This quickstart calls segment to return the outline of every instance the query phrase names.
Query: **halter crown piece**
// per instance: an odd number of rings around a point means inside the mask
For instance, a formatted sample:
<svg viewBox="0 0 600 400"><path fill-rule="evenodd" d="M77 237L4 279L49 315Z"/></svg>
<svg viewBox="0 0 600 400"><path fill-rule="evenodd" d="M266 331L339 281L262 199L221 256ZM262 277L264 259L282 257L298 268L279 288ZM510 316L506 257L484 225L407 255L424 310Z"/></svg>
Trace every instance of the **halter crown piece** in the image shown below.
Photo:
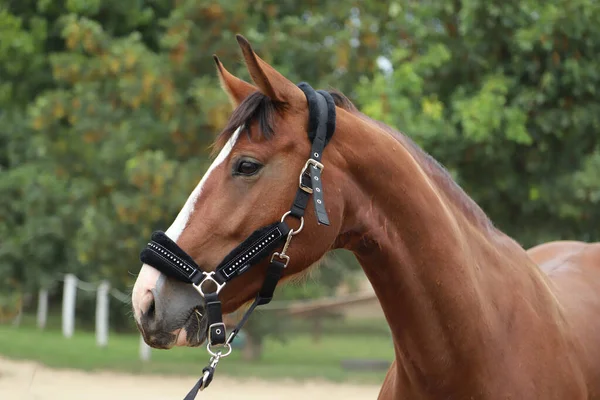
<svg viewBox="0 0 600 400"><path fill-rule="evenodd" d="M156 268L165 274L192 285L205 299L208 319L207 350L211 356L209 363L203 370L203 375L183 400L194 400L199 390L205 389L212 381L216 367L220 359L229 355L232 351L231 343L256 307L270 302L277 284L290 260L287 251L293 237L302 231L304 224L304 215L309 199L312 195L317 219L320 225L330 225L324 202L321 177L324 167L321 162L323 150L331 138L335 130L336 115L335 104L330 94L321 90L315 91L309 84L302 82L298 86L306 95L309 111L308 137L312 144L311 153L299 176L298 189L290 211L286 212L279 221L259 229L254 232L224 258L214 271L206 272L201 270L194 260L162 231L152 233L151 240L140 254L140 261ZM254 301L232 332L227 336L222 317L221 304L218 294L229 281L245 272L251 267L264 259L273 251L263 284ZM294 217L300 221L300 226L294 230L285 223L287 217ZM203 285L208 282L212 282L217 289L212 292L206 292ZM283 243L282 251L273 252Z"/></svg>

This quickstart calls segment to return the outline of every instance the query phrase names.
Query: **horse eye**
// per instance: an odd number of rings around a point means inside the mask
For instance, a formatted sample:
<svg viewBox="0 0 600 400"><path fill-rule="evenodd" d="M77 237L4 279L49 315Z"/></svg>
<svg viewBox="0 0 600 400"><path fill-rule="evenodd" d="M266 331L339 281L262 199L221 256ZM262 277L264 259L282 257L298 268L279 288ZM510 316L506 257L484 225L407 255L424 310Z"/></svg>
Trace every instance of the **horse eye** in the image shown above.
<svg viewBox="0 0 600 400"><path fill-rule="evenodd" d="M259 171L262 166L258 163L251 161L247 160L243 160L238 163L235 169L234 174L239 175L250 176L255 174Z"/></svg>

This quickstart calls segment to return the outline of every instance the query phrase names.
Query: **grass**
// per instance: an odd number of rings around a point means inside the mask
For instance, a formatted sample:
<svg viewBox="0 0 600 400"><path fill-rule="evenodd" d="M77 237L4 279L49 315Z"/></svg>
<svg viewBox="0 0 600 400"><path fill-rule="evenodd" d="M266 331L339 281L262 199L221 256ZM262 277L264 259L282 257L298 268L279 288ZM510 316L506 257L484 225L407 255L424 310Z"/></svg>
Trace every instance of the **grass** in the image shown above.
<svg viewBox="0 0 600 400"><path fill-rule="evenodd" d="M65 339L57 329L41 331L29 326L14 327L10 326L0 326L0 355L10 358L34 360L54 368L72 368L86 370L111 370L138 374L143 373L189 375L197 378L209 358L204 348L177 348L169 350L153 350L151 360L143 363L139 358L139 334L111 334L107 348L96 347L94 333L77 330L71 339ZM371 359L392 361L393 357L391 339L380 335L376 336L361 334L339 334L331 333L323 336L319 343L314 343L307 334L292 335L285 343L267 339L261 360L251 363L240 360L240 350L236 350L219 364L218 373L238 377L254 377L266 379L322 379L334 381L350 380L354 383L381 383L386 371L349 371L342 368L341 361L347 359Z"/></svg>

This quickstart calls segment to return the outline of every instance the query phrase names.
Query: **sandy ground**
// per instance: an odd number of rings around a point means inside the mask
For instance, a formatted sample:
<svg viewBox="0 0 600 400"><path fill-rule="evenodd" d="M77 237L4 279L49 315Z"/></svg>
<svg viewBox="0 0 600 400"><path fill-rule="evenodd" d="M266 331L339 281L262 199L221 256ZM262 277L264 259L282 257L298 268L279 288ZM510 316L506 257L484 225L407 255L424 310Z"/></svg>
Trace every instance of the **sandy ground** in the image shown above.
<svg viewBox="0 0 600 400"><path fill-rule="evenodd" d="M7 400L126 400L140 399L145 400L181 400L195 382L193 377L180 378L156 376L146 376L119 374L110 372L96 372L92 373L72 370L54 370L33 362L23 361L13 361L0 357L0 400ZM224 376L217 376L208 389L199 393L197 400L206 399L217 400L228 399L293 400L376 399L380 386L359 386L348 384L337 384L322 382L309 382L301 383L288 381L267 382L259 380L237 380Z"/></svg>

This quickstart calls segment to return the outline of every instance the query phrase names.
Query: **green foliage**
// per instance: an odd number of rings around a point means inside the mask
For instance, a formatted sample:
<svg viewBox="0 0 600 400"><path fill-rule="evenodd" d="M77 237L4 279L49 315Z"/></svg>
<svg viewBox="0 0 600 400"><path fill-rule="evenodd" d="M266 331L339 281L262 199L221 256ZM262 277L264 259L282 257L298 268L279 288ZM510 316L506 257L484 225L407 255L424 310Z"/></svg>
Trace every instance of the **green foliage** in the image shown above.
<svg viewBox="0 0 600 400"><path fill-rule="evenodd" d="M449 168L458 181L500 228L527 246L561 238L600 241L598 226L600 219L598 156L600 149L600 104L597 100L600 72L597 55L600 51L600 4L590 0L523 1L519 2L449 1L426 2L406 0L391 2L388 12L395 14L400 38L395 49L382 49L381 54L393 62L393 71L380 71L372 78L361 78L357 98L368 114L384 121L406 133Z"/></svg>

